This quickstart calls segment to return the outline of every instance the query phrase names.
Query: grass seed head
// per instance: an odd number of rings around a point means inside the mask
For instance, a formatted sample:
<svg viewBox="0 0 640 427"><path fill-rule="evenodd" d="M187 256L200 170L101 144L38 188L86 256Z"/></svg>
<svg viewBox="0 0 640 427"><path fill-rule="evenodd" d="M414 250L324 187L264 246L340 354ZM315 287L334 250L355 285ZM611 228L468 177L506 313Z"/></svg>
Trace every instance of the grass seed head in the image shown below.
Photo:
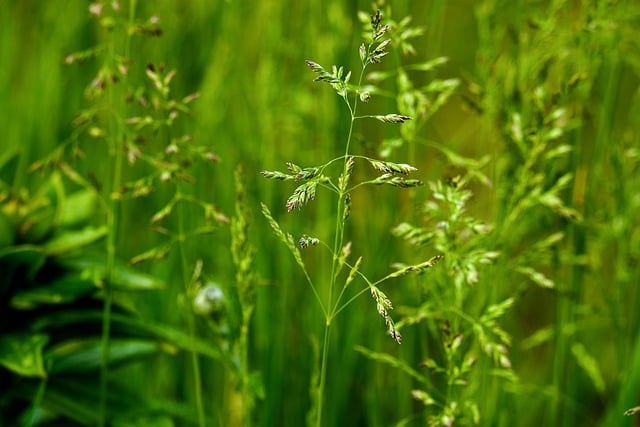
<svg viewBox="0 0 640 427"><path fill-rule="evenodd" d="M393 113L394 114L381 115L377 115L373 117L385 123L402 123L406 121L411 120L411 117Z"/></svg>

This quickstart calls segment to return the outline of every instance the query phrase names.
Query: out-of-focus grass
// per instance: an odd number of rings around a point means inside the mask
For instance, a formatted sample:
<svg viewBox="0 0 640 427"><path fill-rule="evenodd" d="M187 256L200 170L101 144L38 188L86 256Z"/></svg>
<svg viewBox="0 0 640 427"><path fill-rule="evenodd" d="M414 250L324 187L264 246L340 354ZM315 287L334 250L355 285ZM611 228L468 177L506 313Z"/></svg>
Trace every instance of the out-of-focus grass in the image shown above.
<svg viewBox="0 0 640 427"><path fill-rule="evenodd" d="M513 364L523 381L512 390L483 387L491 425L597 425L632 425L632 419L622 417L622 410L637 404L638 366L637 262L640 255L638 172L638 8L631 2L525 4L494 1L457 1L395 5L397 16L412 15L415 23L429 27L417 45L416 62L438 55L450 56L450 63L439 71L442 76L463 78L468 84L428 125L423 136L473 158L491 154L492 189L478 188L471 208L475 216L500 224L514 207L507 202L513 175L521 163L506 140L509 114L519 109L529 114L536 84L549 89L554 103L564 103L577 123L565 140L574 150L568 163L540 170L550 182L563 172L573 172L574 180L564 199L584 216L583 222L572 224L536 211L521 220L519 234L505 240L503 249L517 252L552 227L568 235L547 272L560 289L554 293L531 288L520 299L508 327L513 336ZM310 83L313 78L303 61L310 58L355 69L360 30L356 10L369 10L369 2L291 2L193 1L181 2L140 2L138 17L158 16L165 33L159 40L133 40L133 61L163 62L178 72L173 89L179 96L199 91L192 117L181 124L200 143L208 143L221 159L219 165L199 166L192 192L219 205L229 215L234 205L233 169L242 162L247 179L248 203L254 214L251 238L257 249L256 267L261 277L252 332L250 361L262 374L267 398L258 404L258 425L302 425L309 401L308 384L314 361L311 336L316 332L317 309L299 271L258 214L259 200L269 204L285 228L296 233L325 234L332 226L330 202L321 194L302 214L285 214L286 187L264 183L257 171L278 168L287 160L303 165L341 153L346 114L336 95ZM31 187L39 176L27 173L28 166L71 135L73 117L86 103L82 95L96 70L96 64L64 65L66 54L92 46L100 37L89 18L86 1L40 2L11 0L0 3L0 161L18 153L11 185ZM415 366L424 347L420 334L408 331L399 349L382 332L373 304L365 298L339 316L340 332L334 339L329 363L335 373L328 381L326 425L389 425L418 409L410 397L411 382L392 370L365 359L352 349L355 344L393 353ZM382 276L394 261L412 261L409 249L389 234L370 234L370 229L390 228L412 212L407 198L380 187L355 200L349 237L366 261L363 267L371 276ZM161 360L136 370L142 393L170 399L192 399L187 357ZM145 223L164 197L160 190L142 203L131 203L123 210L118 253L127 258L158 242ZM211 276L230 284L234 276L229 250L229 230L222 228L217 234L190 243L191 256L204 259ZM135 303L150 321L180 322L179 285ZM203 361L205 405L215 418L229 384L220 381L222 365ZM456 173L435 149L419 146L415 161L424 182ZM497 299L524 289L502 263L497 265L488 279L494 294L478 291L478 300ZM597 390L576 360L576 344L585 345L605 380L605 391ZM143 267L167 280L181 282L174 258ZM373 149L385 130L357 128L362 150ZM411 283L399 282L388 288L395 304L410 304ZM533 347L523 347L521 342L544 327L549 335ZM84 170L102 172L104 158L84 158ZM187 213L187 222L199 222L196 211ZM386 100L389 110L394 110L394 99ZM572 77L577 88L569 92Z"/></svg>

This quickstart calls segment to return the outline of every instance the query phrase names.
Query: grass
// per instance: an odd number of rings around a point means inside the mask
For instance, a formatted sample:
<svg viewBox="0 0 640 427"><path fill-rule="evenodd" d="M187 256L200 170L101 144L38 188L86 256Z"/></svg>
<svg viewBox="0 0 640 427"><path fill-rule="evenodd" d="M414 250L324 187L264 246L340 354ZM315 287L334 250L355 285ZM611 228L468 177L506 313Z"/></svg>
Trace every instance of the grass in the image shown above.
<svg viewBox="0 0 640 427"><path fill-rule="evenodd" d="M63 6L9 1L0 4L0 127L0 207L0 251L6 255L27 242L45 249L67 222L51 235L37 234L28 219L62 215L51 198L79 213L89 198L98 206L91 225L106 226L107 236L88 245L107 261L106 291L122 261L166 284L162 289L135 292L118 285L53 318L38 310L40 335L66 320L98 317L102 328L82 330L85 349L102 349L95 365L72 385L95 399L78 400L71 419L65 397L75 396L54 368L45 381L38 369L17 374L7 352L0 351L0 384L21 378L24 389L1 390L0 419L33 419L29 425L49 425L40 408L65 415L68 425L303 425L311 411L314 425L446 425L453 416L459 425L488 425L637 426L638 415L623 413L639 405L640 369L637 260L640 255L638 172L639 7L631 1L509 3L495 0L434 2L428 6L387 1L381 8L385 22L394 23L383 63L367 66L362 82L356 82L362 63L357 53L364 30L357 11L370 15L370 3L195 1L181 4L121 1L118 25L110 32L100 20L113 14L107 1L102 17L91 17L86 2L69 0ZM299 212L287 212L286 205L295 188L310 181L272 183L258 174L291 162L303 169L336 160L321 172L332 179L335 193L318 183L316 198ZM346 192L336 178L348 175L352 156L351 186L377 179L391 164L417 167L406 179L419 179L425 186L395 191L385 186L360 186L351 195L351 216L343 222ZM347 102L324 82L312 82L334 63L354 72L350 83L367 86L370 71L381 73L367 104L349 92ZM87 98L87 88L104 65L115 66L122 56L131 73L99 97ZM311 245L299 250L303 271L260 213L262 201L284 231ZM426 272L377 283L377 279L440 254L444 258ZM147 418L137 418L118 399L123 385L130 385ZM29 169L65 145L65 168ZM58 332L41 351L52 360L62 360L63 336ZM25 316L17 302L9 287L0 287L7 314ZM354 117L392 113L413 118L398 125ZM94 57L66 65L67 55L110 43ZM194 302L222 295L222 309L198 311ZM151 30L156 15L162 36L127 31L127 21ZM146 95L157 110L126 102L127 91ZM16 339L13 320L0 314L0 335ZM169 126L170 104L196 94ZM392 317L401 345L383 333L388 326L378 310ZM133 143L142 154L131 164L121 142ZM136 127L125 120L148 114L156 125ZM99 111L85 127L73 119L93 108ZM381 295L373 300L369 283L394 303L392 312ZM115 200L110 195L128 182L132 191ZM342 248L350 241L353 249L340 270ZM173 159L165 150L173 141L180 151ZM413 46L416 54L403 54L402 40ZM133 339L153 336L134 351ZM86 314L96 300L106 308ZM309 70L305 59L324 66ZM52 175L62 170L62 188ZM351 271L354 281L340 294ZM300 192L294 206L311 195ZM86 155L73 157L75 146ZM317 289L312 292L305 271Z"/></svg>

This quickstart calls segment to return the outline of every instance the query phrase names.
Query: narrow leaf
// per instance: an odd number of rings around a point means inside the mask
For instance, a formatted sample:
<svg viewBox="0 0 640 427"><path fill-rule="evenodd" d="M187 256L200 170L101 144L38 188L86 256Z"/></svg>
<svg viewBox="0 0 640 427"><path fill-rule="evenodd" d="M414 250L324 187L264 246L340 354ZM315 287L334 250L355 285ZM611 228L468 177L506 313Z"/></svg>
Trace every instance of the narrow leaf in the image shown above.
<svg viewBox="0 0 640 427"><path fill-rule="evenodd" d="M70 231L64 232L56 236L44 245L44 250L47 255L57 255L77 249L99 240L107 234L108 230L107 226L99 227L90 226L78 231Z"/></svg>
<svg viewBox="0 0 640 427"><path fill-rule="evenodd" d="M158 322L152 323L147 320L130 315L113 312L112 317L113 327L125 330L132 334L156 338L167 342L186 351L194 351L210 358L222 360L221 351L209 341L190 336L179 329ZM34 325L34 329L44 329L50 327L59 327L69 325L85 326L92 323L99 325L102 321L102 310L82 310L74 309L54 312L40 317Z"/></svg>
<svg viewBox="0 0 640 427"><path fill-rule="evenodd" d="M580 343L574 343L571 348L572 353L578 364L590 379L595 389L602 395L605 391L606 386L597 359L591 355L585 346Z"/></svg>
<svg viewBox="0 0 640 427"><path fill-rule="evenodd" d="M20 310L28 310L36 308L43 305L55 305L73 302L78 299L93 292L97 289L95 282L79 275L66 275L59 279L46 283L46 285L29 288L15 293L11 299L10 304L12 307Z"/></svg>
<svg viewBox="0 0 640 427"><path fill-rule="evenodd" d="M51 365L50 373L71 372L86 372L98 370L102 362L102 351L100 339L77 339L63 342L57 345L47 352L45 358ZM116 365L158 353L163 350L162 345L156 341L141 339L111 339L109 345L109 356L110 364ZM165 344L164 350L170 349Z"/></svg>
<svg viewBox="0 0 640 427"><path fill-rule="evenodd" d="M113 280L112 285L119 288L130 290L144 290L159 289L164 287L164 283L154 276L142 273L127 265L122 263L117 263L114 267L112 278ZM104 257L99 255L87 254L81 254L77 255L67 255L56 258L56 262L62 267L78 271L83 271L88 275L97 279L106 280L107 274Z"/></svg>
<svg viewBox="0 0 640 427"><path fill-rule="evenodd" d="M412 368L403 361L389 354L379 352L375 352L361 346L355 346L355 350L367 357L375 361L383 363L394 368L396 368L423 384L428 384L427 379L417 371Z"/></svg>

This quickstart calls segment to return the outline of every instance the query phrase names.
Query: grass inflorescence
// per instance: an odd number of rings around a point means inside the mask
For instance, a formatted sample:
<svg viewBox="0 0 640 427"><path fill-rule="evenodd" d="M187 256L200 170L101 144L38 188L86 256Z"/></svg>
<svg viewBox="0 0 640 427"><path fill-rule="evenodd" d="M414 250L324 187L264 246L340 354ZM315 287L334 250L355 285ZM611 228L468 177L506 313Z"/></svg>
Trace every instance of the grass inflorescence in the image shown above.
<svg viewBox="0 0 640 427"><path fill-rule="evenodd" d="M293 237L283 231L266 205L262 205L263 212L275 233L287 246L302 269L323 313L325 327L319 373L316 384L312 384L312 406L310 413L315 420L314 424L320 426L322 422L331 327L337 314L354 300L348 293L355 278L363 281L375 303L378 314L383 318L388 333L399 345L403 338L390 314L394 304L379 287L385 280L401 276L411 271L420 271L433 265L437 257L420 265L402 269L374 282L361 271L363 260L360 256L355 263L348 262L352 249L352 242L345 242L345 232L352 209L352 192L366 185L387 185L406 188L422 186L421 180L405 177L418 169L408 164L376 159L353 153L351 148L354 126L358 120L373 119L389 124L400 124L409 121L411 117L395 113L379 115L358 115L358 105L371 100L370 88L363 87L363 78L368 67L381 62L388 54L390 25L384 24L381 11L377 10L370 18L370 32L359 48L361 67L356 83L350 84L352 73L334 65L329 71L316 62L307 59L306 64L317 76L315 80L328 83L342 99L348 110L350 117L349 128L344 145L344 154L319 165L304 168L290 162L286 163L288 172L263 171L262 175L267 178L286 181L295 181L298 185L286 202L287 211L300 209L315 199L318 188L324 189L335 195L334 227L332 239L328 243L305 234L299 241L299 246L305 249L319 244L330 252L331 264L329 280L326 285L317 284L310 274ZM357 162L366 163L379 175L371 179L353 183L354 170ZM328 173L335 164L341 165L339 177L331 177ZM344 281L340 277L344 269L348 269L349 273ZM361 295L363 291L356 291L355 296Z"/></svg>
<svg viewBox="0 0 640 427"><path fill-rule="evenodd" d="M370 2L265 2L219 1L151 2L143 0L35 2L0 1L0 270L0 425L49 426L298 426L302 425L433 426L634 426L639 420L640 359L638 294L640 249L639 50L640 7L632 0L524 2L377 1L370 12L356 12Z"/></svg>

